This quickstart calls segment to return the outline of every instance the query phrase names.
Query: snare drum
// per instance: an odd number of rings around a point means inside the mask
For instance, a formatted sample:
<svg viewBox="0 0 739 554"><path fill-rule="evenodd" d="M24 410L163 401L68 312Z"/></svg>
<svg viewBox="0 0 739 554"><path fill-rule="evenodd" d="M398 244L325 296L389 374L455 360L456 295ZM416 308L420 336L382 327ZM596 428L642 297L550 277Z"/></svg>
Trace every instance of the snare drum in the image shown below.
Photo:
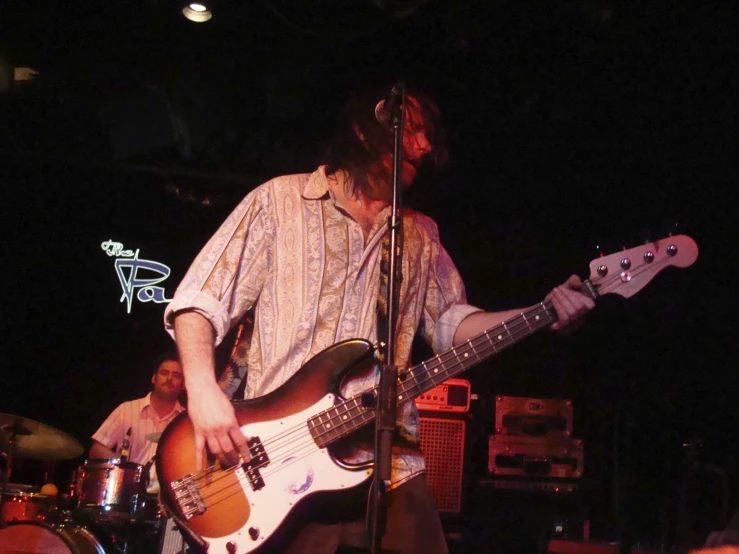
<svg viewBox="0 0 739 554"><path fill-rule="evenodd" d="M75 525L51 525L40 522L11 522L0 529L0 552L19 552L37 554L106 554L106 550L100 540L87 528ZM112 552L109 544L107 549Z"/></svg>
<svg viewBox="0 0 739 554"><path fill-rule="evenodd" d="M7 522L12 521L31 521L39 519L45 519L46 515L55 504L56 498L38 493L39 488L33 486L11 483L6 486L6 489L2 497L2 509L0 515L0 520Z"/></svg>
<svg viewBox="0 0 739 554"><path fill-rule="evenodd" d="M145 492L146 482L142 466L131 462L122 462L116 459L89 459L78 469L76 491L78 509L105 512L121 512L130 513L133 507L135 496Z"/></svg>

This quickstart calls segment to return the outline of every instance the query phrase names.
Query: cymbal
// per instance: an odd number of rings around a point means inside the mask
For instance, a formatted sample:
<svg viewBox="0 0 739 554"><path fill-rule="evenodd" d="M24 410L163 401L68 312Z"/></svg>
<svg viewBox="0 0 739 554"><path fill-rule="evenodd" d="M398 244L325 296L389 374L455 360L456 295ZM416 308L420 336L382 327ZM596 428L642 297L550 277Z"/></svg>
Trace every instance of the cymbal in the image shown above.
<svg viewBox="0 0 739 554"><path fill-rule="evenodd" d="M64 432L47 425L19 416L0 413L0 451L7 452L13 456L17 457L52 461L59 460L73 459L81 455L83 451L83 445L70 435ZM11 439L15 443L11 452L9 452Z"/></svg>
<svg viewBox="0 0 739 554"><path fill-rule="evenodd" d="M162 434L161 432L154 432L156 433L151 433L146 435L145 438L149 441L154 443L158 443Z"/></svg>

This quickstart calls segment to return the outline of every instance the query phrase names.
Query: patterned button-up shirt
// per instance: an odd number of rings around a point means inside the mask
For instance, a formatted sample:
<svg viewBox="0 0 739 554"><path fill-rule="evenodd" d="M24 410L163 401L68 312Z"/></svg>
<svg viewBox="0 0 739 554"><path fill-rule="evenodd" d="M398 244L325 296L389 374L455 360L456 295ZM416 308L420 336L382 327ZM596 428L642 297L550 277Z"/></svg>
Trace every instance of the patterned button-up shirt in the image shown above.
<svg viewBox="0 0 739 554"><path fill-rule="evenodd" d="M377 333L376 309L380 280L379 262L390 206L379 214L366 240L360 225L337 206L323 166L313 173L278 177L258 187L245 197L195 259L165 312L165 326L172 334L174 314L184 309L195 310L210 321L215 331L217 345L246 311L256 303L254 328L248 356L246 399L266 394L284 384L305 362L329 346L346 339L363 338L375 342ZM396 362L401 368L409 366L413 337L419 331L437 354L451 348L456 328L463 319L479 309L467 304L462 280L446 250L441 246L436 225L430 218L407 208L403 215L404 251L396 344ZM395 449L390 487L395 487L426 468L418 451ZM406 439L419 444L418 413L412 401L398 408L399 433ZM348 382L342 392L352 396L375 385L376 375Z"/></svg>

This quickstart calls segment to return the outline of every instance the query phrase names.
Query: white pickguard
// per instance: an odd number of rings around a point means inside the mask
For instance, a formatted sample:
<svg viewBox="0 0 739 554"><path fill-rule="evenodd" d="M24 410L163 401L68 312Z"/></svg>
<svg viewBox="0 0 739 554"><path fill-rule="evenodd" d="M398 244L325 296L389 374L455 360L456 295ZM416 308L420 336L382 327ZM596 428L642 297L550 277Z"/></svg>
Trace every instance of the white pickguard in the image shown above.
<svg viewBox="0 0 739 554"><path fill-rule="evenodd" d="M240 427L246 437L259 437L270 460L270 464L260 470L265 486L257 491L253 491L242 469L236 470L244 493L250 502L252 510L248 522L238 531L228 536L216 538L203 536L209 543L208 553L227 553L226 544L232 542L236 544L236 552L245 554L259 547L279 526L296 503L311 493L349 488L359 485L372 473L371 469L353 471L342 468L331 457L326 448L318 448L310 434L307 423L309 418L334 405L334 395L329 394L309 408L284 419L250 424ZM290 448L285 448L285 441L276 452L269 451L274 442L271 437L277 437L294 428L300 432L291 433ZM256 540L252 539L248 532L250 528L257 528L260 534ZM291 455L291 450L299 450L300 455Z"/></svg>

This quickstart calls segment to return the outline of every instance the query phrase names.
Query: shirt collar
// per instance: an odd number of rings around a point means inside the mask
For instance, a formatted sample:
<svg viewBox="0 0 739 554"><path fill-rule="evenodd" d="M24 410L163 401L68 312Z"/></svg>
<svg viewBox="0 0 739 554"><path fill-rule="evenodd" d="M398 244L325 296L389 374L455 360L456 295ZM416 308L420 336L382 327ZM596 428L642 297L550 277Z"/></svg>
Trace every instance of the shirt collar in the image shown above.
<svg viewBox="0 0 739 554"><path fill-rule="evenodd" d="M324 198L329 192L328 178L327 178L325 165L321 165L318 169L311 174L303 186L302 195L305 198L311 200L318 200Z"/></svg>
<svg viewBox="0 0 739 554"><path fill-rule="evenodd" d="M156 412L151 404L151 391L145 396L145 401L141 409L142 414L146 408L149 407L156 413ZM184 407L180 404L178 400L176 400L175 405L171 413L179 413L184 411Z"/></svg>

